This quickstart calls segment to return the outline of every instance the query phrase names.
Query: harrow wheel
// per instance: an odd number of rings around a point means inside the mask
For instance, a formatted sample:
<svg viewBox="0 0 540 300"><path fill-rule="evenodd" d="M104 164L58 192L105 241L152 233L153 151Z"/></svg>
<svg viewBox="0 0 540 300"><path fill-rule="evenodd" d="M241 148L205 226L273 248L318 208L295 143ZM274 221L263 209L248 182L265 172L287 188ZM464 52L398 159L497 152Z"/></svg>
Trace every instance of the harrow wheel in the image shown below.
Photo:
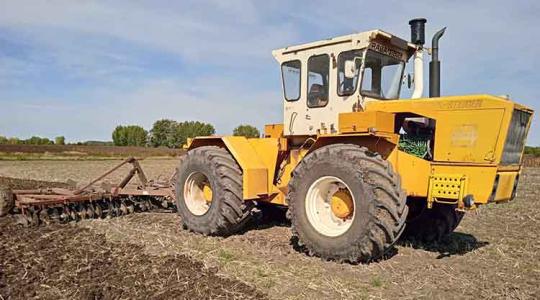
<svg viewBox="0 0 540 300"><path fill-rule="evenodd" d="M176 192L177 210L182 219L183 226L190 230L207 235L230 235L240 230L250 219L252 215L253 202L243 200L242 187L242 173L240 168L229 152L225 149L214 146L207 146L198 148L189 151L178 169L177 176Z"/></svg>
<svg viewBox="0 0 540 300"><path fill-rule="evenodd" d="M397 240L403 231L408 211L405 192L401 188L399 175L394 172L392 166L379 155L369 152L367 148L351 144L334 144L317 149L306 156L296 168L289 184L289 192L287 197L289 204L288 216L291 220L293 236L292 240L296 248L309 254L329 260L346 261L353 263L360 262L368 262L382 257Z"/></svg>

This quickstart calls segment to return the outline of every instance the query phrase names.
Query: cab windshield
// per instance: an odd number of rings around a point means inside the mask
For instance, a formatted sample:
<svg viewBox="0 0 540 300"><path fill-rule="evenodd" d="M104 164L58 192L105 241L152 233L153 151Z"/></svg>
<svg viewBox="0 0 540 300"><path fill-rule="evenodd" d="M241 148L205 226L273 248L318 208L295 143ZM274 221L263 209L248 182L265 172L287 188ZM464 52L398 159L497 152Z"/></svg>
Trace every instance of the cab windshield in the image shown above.
<svg viewBox="0 0 540 300"><path fill-rule="evenodd" d="M363 96L386 100L399 98L402 78L405 64L402 60L371 50L367 50L364 62L364 70L362 78L361 93Z"/></svg>

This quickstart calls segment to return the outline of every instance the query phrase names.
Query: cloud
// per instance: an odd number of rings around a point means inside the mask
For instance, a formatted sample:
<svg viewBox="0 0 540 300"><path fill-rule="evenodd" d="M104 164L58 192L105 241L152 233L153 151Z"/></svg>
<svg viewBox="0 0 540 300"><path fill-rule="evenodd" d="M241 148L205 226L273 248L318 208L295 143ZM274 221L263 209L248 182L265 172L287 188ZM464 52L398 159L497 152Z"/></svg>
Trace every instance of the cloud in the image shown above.
<svg viewBox="0 0 540 300"><path fill-rule="evenodd" d="M144 2L122 1L57 1L1 1L0 9L0 130L9 135L53 135L68 131L72 139L108 139L113 126L120 123L140 123L148 127L154 120L162 117L206 120L214 123L224 134L237 124L245 122L261 125L266 122L280 122L282 109L278 67L269 52L273 49L353 32L379 28L406 38L409 34L407 20L417 16L428 17L427 37L444 26L449 27L441 43L443 94L489 93L509 94L517 101L538 109L537 100L540 94L536 86L540 79L537 51L540 47L540 33L536 28L540 3L520 1L508 5L508 1L396 1L375 2L355 1L234 1L160 1ZM535 121L529 142L540 146L540 125Z"/></svg>
<svg viewBox="0 0 540 300"><path fill-rule="evenodd" d="M162 80L146 82L137 89L130 92L104 90L94 91L88 102L73 102L63 99L36 99L20 102L10 101L4 104L0 113L0 128L16 127L13 135L25 137L33 135L51 136L64 135L70 141L108 139L115 126L122 124L138 124L150 130L154 121L164 118L179 120L198 120L214 124L218 134L231 134L234 127L242 123L252 124L260 128L267 123L278 123L282 120L280 94L272 92L262 92L237 85L237 83L217 78L201 79L187 87L185 82L174 80ZM237 93L240 89L243 93Z"/></svg>

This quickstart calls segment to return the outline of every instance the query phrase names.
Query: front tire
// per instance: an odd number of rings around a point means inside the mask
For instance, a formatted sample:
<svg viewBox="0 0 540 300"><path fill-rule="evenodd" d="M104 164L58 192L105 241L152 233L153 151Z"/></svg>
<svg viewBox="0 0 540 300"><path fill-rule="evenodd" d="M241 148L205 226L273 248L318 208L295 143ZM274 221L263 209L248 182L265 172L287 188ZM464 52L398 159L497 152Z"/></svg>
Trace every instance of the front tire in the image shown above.
<svg viewBox="0 0 540 300"><path fill-rule="evenodd" d="M301 249L310 255L318 256L324 259L351 262L367 262L382 257L396 241L403 231L408 210L405 193L401 188L399 175L395 174L390 164L375 153L369 152L367 148L351 144L335 144L320 148L306 156L294 171L289 187L288 199L293 236L293 242ZM327 211L331 210L332 216Z"/></svg>
<svg viewBox="0 0 540 300"><path fill-rule="evenodd" d="M254 203L243 200L242 187L242 173L240 168L229 152L222 148L214 146L204 146L189 151L179 167L178 172L176 188L177 209L185 228L206 235L217 235L226 236L241 230L251 217L251 211Z"/></svg>

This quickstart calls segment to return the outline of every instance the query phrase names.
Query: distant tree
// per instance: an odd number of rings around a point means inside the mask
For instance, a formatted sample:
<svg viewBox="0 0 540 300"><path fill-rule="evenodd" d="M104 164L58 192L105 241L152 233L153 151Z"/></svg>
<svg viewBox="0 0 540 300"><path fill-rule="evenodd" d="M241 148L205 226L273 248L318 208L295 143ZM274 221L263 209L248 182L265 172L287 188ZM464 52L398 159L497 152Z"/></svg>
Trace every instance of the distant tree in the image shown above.
<svg viewBox="0 0 540 300"><path fill-rule="evenodd" d="M536 157L540 157L540 147L525 146L525 154L534 155Z"/></svg>
<svg viewBox="0 0 540 300"><path fill-rule="evenodd" d="M240 125L234 129L233 134L235 136L244 136L248 138L256 138L260 137L260 133L258 129L255 127L250 125L244 124L246 125Z"/></svg>
<svg viewBox="0 0 540 300"><path fill-rule="evenodd" d="M178 122L167 119L163 119L155 122L150 134L150 144L155 147L159 147L162 146L172 148L177 148L185 144L188 138L199 136L208 136L215 133L215 129L213 125L206 123L195 121Z"/></svg>
<svg viewBox="0 0 540 300"><path fill-rule="evenodd" d="M111 141L97 141L91 140L90 141L78 142L82 145L89 146L114 146L114 143Z"/></svg>
<svg viewBox="0 0 540 300"><path fill-rule="evenodd" d="M215 130L214 126L210 124L197 121L188 121L182 122L177 124L176 129L174 141L174 147L176 148L186 144L188 138L191 138L199 136L209 136L214 134Z"/></svg>
<svg viewBox="0 0 540 300"><path fill-rule="evenodd" d="M115 128L112 134L113 142L115 146L146 146L148 132L141 127L136 125L132 125L124 126L120 125Z"/></svg>
<svg viewBox="0 0 540 300"><path fill-rule="evenodd" d="M0 136L0 144L7 144L8 142L8 138L7 138L4 136Z"/></svg>
<svg viewBox="0 0 540 300"><path fill-rule="evenodd" d="M54 142L47 138L44 138L36 136L32 136L32 137L26 140L24 140L23 144L36 145L49 145L54 144L52 143Z"/></svg>
<svg viewBox="0 0 540 300"><path fill-rule="evenodd" d="M162 146L172 148L175 146L175 138L176 128L179 124L177 122L169 119L162 119L155 122L150 132L150 144L155 147L159 147Z"/></svg>
<svg viewBox="0 0 540 300"><path fill-rule="evenodd" d="M127 144L127 136L126 131L124 126L120 125L116 127L112 134L112 136L113 142L115 146L126 146ZM82 146L82 141L81 144Z"/></svg>
<svg viewBox="0 0 540 300"><path fill-rule="evenodd" d="M54 144L57 145L65 145L65 137L63 136L59 136L55 138L55 140Z"/></svg>
<svg viewBox="0 0 540 300"><path fill-rule="evenodd" d="M7 143L12 145L23 144L23 143L24 142L19 139L15 137L10 137L12 138L9 138Z"/></svg>

